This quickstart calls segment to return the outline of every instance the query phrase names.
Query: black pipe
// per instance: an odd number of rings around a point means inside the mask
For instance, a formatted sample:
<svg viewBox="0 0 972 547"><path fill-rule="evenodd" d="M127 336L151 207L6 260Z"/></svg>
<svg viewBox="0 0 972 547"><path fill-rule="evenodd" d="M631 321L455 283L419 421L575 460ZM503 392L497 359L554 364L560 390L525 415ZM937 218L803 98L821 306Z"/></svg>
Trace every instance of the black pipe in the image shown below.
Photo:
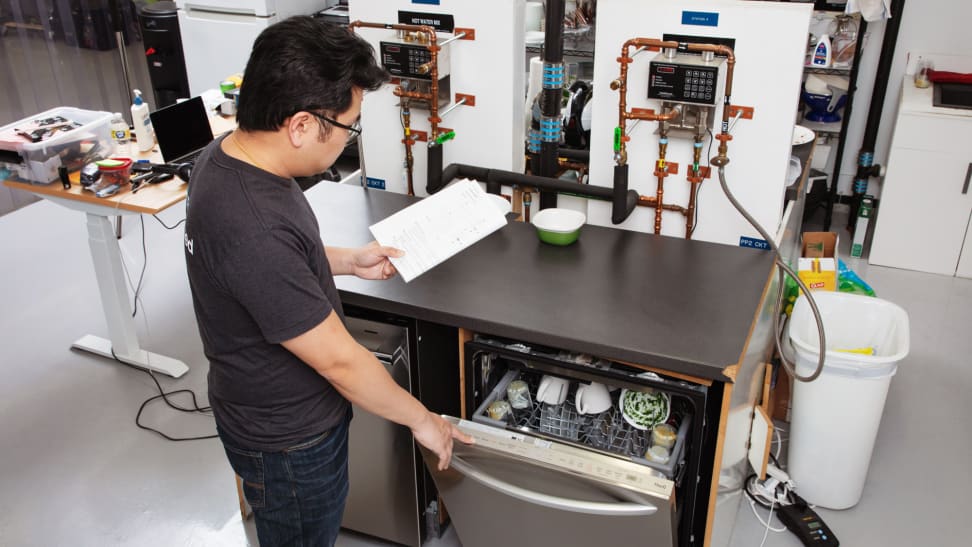
<svg viewBox="0 0 972 547"><path fill-rule="evenodd" d="M638 198L637 192L628 191L628 164L614 166L612 210L612 223L618 224L624 221L630 214L637 202ZM630 194L634 194L634 202L629 208Z"/></svg>
<svg viewBox="0 0 972 547"><path fill-rule="evenodd" d="M576 160L583 162L589 162L590 155L590 151L586 149L579 149L559 148L557 152L558 156L562 158Z"/></svg>
<svg viewBox="0 0 972 547"><path fill-rule="evenodd" d="M891 19L887 21L877 70L875 76L875 83L864 134L858 158L858 167L853 187L853 192L847 228L852 232L856 226L857 215L862 199L867 192L868 179L880 173L880 166L873 164L873 156L886 96L887 86L895 51L901 20L903 16L905 0L893 0L890 7Z"/></svg>
<svg viewBox="0 0 972 547"><path fill-rule="evenodd" d="M555 177L559 168L557 152L560 142L561 103L565 76L563 72L563 24L565 13L565 0L547 0L545 16L545 38L543 55L544 69L543 86L540 99L541 121L543 127L543 120L556 120L555 129L545 134L542 126L540 152L531 156L531 172L542 177ZM541 191L539 203L541 209L557 206L557 193ZM559 85L549 84L550 77L546 68L559 65L559 79L555 76L553 80L559 81Z"/></svg>
<svg viewBox="0 0 972 547"><path fill-rule="evenodd" d="M466 164L450 164L441 173L439 188L428 187L429 194L461 176L486 183L488 193L499 193L500 186L524 186L531 187L554 194L561 193L612 202L612 222L616 224L623 222L631 213L637 205L639 194L632 190L627 190L627 168L623 170L622 184L618 184L618 172L616 167L614 188L571 182L555 178L538 176L503 170L480 167Z"/></svg>
<svg viewBox="0 0 972 547"><path fill-rule="evenodd" d="M426 190L430 195L440 190L445 186L443 168L443 148L441 144L434 144L428 148L427 161L427 183Z"/></svg>

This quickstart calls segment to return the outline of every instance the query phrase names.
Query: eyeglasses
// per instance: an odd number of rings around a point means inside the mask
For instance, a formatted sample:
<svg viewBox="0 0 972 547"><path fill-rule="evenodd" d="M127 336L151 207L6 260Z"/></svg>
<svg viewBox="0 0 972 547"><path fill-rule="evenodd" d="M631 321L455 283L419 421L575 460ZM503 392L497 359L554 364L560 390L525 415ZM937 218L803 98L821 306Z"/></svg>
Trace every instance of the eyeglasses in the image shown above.
<svg viewBox="0 0 972 547"><path fill-rule="evenodd" d="M318 113L317 112L309 111L309 112L320 120L328 123L334 126L348 131L347 141L350 142L356 137L361 134L360 120L356 120L352 125L347 125L339 122L331 118Z"/></svg>

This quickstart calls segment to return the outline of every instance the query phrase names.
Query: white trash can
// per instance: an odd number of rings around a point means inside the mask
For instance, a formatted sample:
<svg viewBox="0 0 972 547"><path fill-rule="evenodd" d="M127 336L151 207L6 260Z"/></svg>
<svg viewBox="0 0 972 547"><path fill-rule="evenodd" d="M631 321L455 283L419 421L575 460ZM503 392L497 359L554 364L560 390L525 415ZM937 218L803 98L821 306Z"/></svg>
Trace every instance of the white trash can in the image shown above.
<svg viewBox="0 0 972 547"><path fill-rule="evenodd" d="M820 376L811 383L794 381L788 460L788 471L800 495L810 503L832 509L845 509L856 505L861 497L890 382L899 362L909 352L909 322L907 313L897 305L877 298L838 292L816 291L813 296L821 313L826 335L826 350L824 368ZM803 377L815 371L819 353L816 323L808 302L801 296L795 304L788 327L788 335L796 355L796 370ZM873 354L855 352L873 348Z"/></svg>

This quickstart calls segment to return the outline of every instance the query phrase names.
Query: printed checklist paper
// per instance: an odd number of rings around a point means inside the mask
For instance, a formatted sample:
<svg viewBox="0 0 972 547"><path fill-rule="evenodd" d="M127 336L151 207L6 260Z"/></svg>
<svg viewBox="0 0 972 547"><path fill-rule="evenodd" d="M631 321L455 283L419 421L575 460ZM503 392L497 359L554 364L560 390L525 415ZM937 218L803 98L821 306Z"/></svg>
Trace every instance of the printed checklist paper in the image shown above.
<svg viewBox="0 0 972 547"><path fill-rule="evenodd" d="M391 259L404 281L408 282L507 224L505 216L476 181L464 179L370 226L371 233L380 244L397 248L405 252L404 256Z"/></svg>

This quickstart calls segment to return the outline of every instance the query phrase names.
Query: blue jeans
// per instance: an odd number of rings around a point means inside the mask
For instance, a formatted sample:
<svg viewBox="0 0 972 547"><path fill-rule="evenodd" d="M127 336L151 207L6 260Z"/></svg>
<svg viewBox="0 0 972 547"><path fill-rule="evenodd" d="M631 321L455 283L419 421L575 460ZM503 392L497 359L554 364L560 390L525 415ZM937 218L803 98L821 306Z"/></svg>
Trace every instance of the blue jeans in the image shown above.
<svg viewBox="0 0 972 547"><path fill-rule="evenodd" d="M242 478L244 495L254 511L257 534L261 547L290 546L300 547L321 546L333 546L338 536L348 490L348 434L349 417L332 429L277 452L265 452L235 447L224 435L220 437L233 470Z"/></svg>

